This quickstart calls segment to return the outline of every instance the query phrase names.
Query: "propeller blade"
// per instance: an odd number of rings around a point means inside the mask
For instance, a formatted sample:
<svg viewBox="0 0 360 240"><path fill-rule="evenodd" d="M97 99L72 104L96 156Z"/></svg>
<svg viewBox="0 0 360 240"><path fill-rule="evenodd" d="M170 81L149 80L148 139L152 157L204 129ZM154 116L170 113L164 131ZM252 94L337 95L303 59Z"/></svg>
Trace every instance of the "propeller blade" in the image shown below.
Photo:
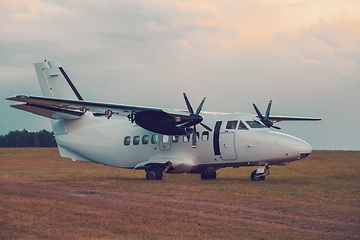
<svg viewBox="0 0 360 240"><path fill-rule="evenodd" d="M190 113L190 114L194 114L193 109L191 106L191 105L185 93L183 93L184 97L188 110Z"/></svg>
<svg viewBox="0 0 360 240"><path fill-rule="evenodd" d="M196 114L199 114L200 113L205 101L206 97L204 97L204 98L198 107L196 111Z"/></svg>
<svg viewBox="0 0 360 240"><path fill-rule="evenodd" d="M256 105L253 103L253 106L257 114L261 121L265 120L264 119L264 118L261 113L258 109Z"/></svg>
<svg viewBox="0 0 360 240"><path fill-rule="evenodd" d="M267 120L270 114L271 107L272 103L272 100L270 100L267 108L265 116L265 120Z"/></svg>
<svg viewBox="0 0 360 240"><path fill-rule="evenodd" d="M192 121L188 121L180 124L175 125L178 127L182 127L187 125Z"/></svg>
<svg viewBox="0 0 360 240"><path fill-rule="evenodd" d="M183 127L187 126L188 127L193 126L192 139L192 145L193 149L196 149L197 135L196 129L196 125L200 123L203 127L209 131L212 131L212 129L204 124L201 123L201 122L203 119L200 115L202 108L206 99L206 97L204 97L197 109L195 113L194 112L192 107L185 93L183 93L184 98L190 115L188 118L192 120L187 121L187 122L176 125L179 127Z"/></svg>
<svg viewBox="0 0 360 240"><path fill-rule="evenodd" d="M211 128L206 125L202 123L199 124L204 127L206 129L211 132L213 130Z"/></svg>
<svg viewBox="0 0 360 240"><path fill-rule="evenodd" d="M195 149L196 149L196 125L194 125L194 132L192 134L192 148Z"/></svg>
<svg viewBox="0 0 360 240"><path fill-rule="evenodd" d="M270 114L272 102L272 100L270 100L266 111L265 116L263 116L255 104L253 102L253 106L260 120L263 124L269 128L272 127L276 128L277 129L281 129L281 128L274 126L273 126L273 122L270 120L268 120Z"/></svg>

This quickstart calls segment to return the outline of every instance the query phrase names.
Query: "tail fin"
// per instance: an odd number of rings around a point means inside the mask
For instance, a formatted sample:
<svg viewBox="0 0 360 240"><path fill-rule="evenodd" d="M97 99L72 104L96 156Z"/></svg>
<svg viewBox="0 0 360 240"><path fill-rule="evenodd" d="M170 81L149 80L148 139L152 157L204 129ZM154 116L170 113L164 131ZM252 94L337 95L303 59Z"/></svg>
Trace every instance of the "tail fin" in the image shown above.
<svg viewBox="0 0 360 240"><path fill-rule="evenodd" d="M58 62L53 61L44 62L36 63L34 64L41 89L43 96L48 97L68 99L79 100L83 100L80 94L77 90L68 76Z"/></svg>
<svg viewBox="0 0 360 240"><path fill-rule="evenodd" d="M46 97L58 98L76 100L83 100L83 99L64 70L61 66L57 61L45 61L46 62L34 63L36 72L39 82L43 96ZM67 125L64 120L51 120L51 124L55 135L59 135L68 133Z"/></svg>

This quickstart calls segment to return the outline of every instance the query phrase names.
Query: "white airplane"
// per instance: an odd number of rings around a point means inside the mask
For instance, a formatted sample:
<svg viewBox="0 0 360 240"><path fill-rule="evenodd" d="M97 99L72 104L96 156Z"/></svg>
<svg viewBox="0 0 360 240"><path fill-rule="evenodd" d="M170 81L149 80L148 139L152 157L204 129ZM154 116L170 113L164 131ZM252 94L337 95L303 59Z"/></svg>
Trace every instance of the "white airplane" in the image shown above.
<svg viewBox="0 0 360 240"><path fill-rule="evenodd" d="M290 162L305 158L311 153L312 149L310 145L301 139L281 133L269 130L270 126L280 130L272 122L301 120L312 121L322 120L318 118L274 116L270 115L271 100L264 117L253 103L257 115L241 113L229 113L201 112L205 99L203 99L196 111L194 111L185 93L183 94L188 110L181 110L84 101L72 82L57 61L46 61L34 64L42 92L44 97L20 95L6 99L21 102L10 107L50 118L59 151L62 157L102 164L116 167L132 169L141 169L146 171L146 180L160 180L165 173L201 173L201 179L215 179L217 170L225 167L258 166L257 170L252 172L251 177L253 181L264 180L266 176L270 174L269 165L285 165Z"/></svg>

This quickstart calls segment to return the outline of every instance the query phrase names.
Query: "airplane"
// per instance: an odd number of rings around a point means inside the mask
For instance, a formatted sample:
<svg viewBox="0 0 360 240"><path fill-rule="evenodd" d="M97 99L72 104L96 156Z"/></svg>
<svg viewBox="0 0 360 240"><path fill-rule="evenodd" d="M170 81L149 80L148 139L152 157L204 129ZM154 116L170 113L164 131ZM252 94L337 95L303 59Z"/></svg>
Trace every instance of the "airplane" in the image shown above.
<svg viewBox="0 0 360 240"><path fill-rule="evenodd" d="M206 98L203 99L195 112L185 92L183 95L187 110L182 110L97 102L84 100L58 61L45 61L34 64L43 96L18 95L6 99L19 102L11 107L45 117L50 119L59 152L62 157L117 167L129 169L145 170L147 180L161 180L165 173L193 173L200 174L202 179L216 179L216 171L222 168L231 167L254 166L259 167L251 173L251 180L256 181L264 180L270 173L270 165L286 165L291 162L306 158L312 151L311 146L306 142L298 138L282 133L270 130L270 128L281 129L273 123L283 121L317 121L321 118L307 117L273 116L270 112L272 102L271 100L264 116L254 103L253 106L257 115L245 113L227 113L205 112L201 111Z"/></svg>

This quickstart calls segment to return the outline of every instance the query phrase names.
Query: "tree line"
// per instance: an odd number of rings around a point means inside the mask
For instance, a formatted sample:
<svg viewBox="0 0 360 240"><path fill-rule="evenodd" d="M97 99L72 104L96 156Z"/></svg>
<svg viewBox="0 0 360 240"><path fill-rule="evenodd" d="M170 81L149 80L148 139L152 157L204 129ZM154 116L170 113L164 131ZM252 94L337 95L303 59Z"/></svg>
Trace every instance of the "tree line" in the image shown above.
<svg viewBox="0 0 360 240"><path fill-rule="evenodd" d="M18 130L14 131L10 131L8 134L0 136L0 147L57 147L57 146L53 132L46 131L44 128L43 130L36 132L29 132L25 129L21 131Z"/></svg>

